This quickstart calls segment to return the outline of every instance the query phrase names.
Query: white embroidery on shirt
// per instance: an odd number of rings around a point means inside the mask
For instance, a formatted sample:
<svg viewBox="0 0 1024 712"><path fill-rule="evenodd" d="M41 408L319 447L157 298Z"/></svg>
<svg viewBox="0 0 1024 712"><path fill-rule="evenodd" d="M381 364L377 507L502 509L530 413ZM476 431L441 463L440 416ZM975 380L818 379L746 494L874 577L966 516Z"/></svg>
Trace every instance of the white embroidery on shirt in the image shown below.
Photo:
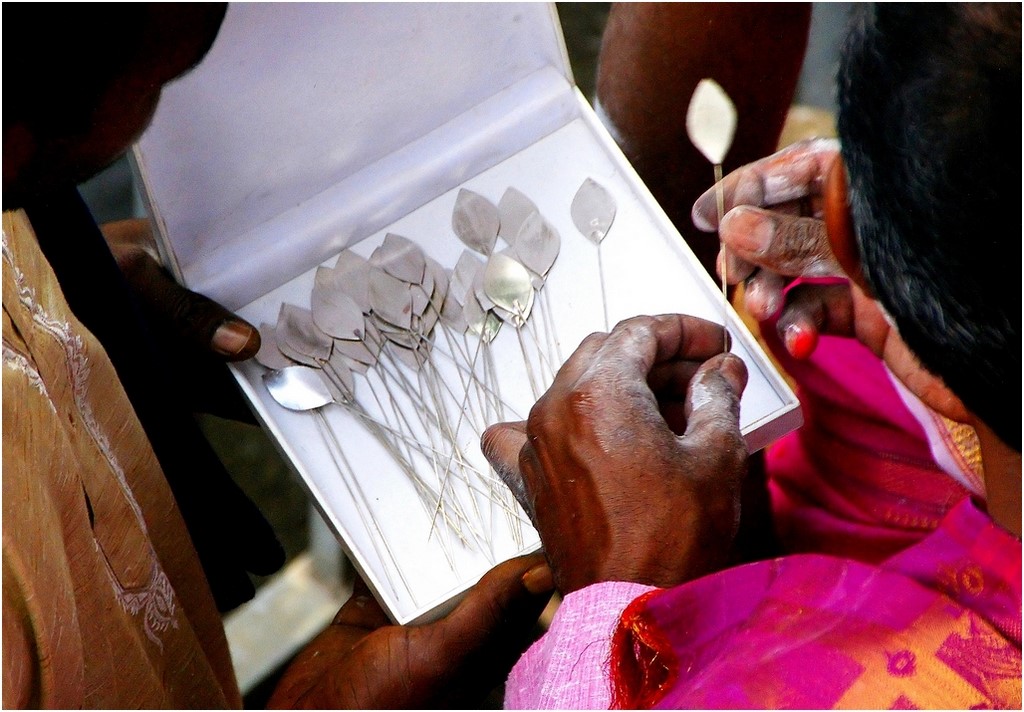
<svg viewBox="0 0 1024 712"><path fill-rule="evenodd" d="M25 375L30 385L44 397L51 411L56 413L56 409L43 381L38 371L28 358L13 348L4 339L2 348L3 352L3 362L5 367Z"/></svg>
<svg viewBox="0 0 1024 712"><path fill-rule="evenodd" d="M34 322L62 346L75 404L85 428L108 463L145 537L150 554L151 566L149 582L142 587L129 590L122 585L106 556L102 557L120 605L132 616L144 613L144 632L153 643L162 649L162 643L157 634L172 626L176 629L174 592L152 546L143 514L132 492L125 475L95 417L87 396L87 384L90 368L81 336L73 332L70 323L52 318L36 300L34 290L28 286L23 273L14 262L7 235L4 229L2 233L2 256L12 269L21 304L29 311ZM38 372L32 369L44 392L46 388ZM4 360L7 364L7 347L5 343Z"/></svg>

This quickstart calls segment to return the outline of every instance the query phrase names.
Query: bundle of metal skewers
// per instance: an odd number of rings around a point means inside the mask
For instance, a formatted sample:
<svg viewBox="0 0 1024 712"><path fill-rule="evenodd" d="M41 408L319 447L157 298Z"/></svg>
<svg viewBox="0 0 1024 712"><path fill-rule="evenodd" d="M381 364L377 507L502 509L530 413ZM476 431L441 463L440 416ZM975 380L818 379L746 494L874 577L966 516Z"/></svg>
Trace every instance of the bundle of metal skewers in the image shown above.
<svg viewBox="0 0 1024 712"><path fill-rule="evenodd" d="M502 517L514 541L521 546L526 517L496 475L469 452L489 423L525 417L502 398L492 344L502 328L514 330L521 360L501 363L502 372L513 368L528 384L535 400L550 384L563 359L545 286L560 250L560 235L529 198L509 187L496 205L480 194L462 188L455 199L450 228L466 247L450 270L431 258L413 241L390 232L367 259L348 249L339 255L333 267L318 267L308 307L282 303L276 325L261 324L262 347L255 359L271 371L263 377L269 392L282 407L311 413L361 519L382 561L390 561L393 568L410 592L387 538L382 535L370 501L322 409L343 408L356 418L412 483L431 524L423 536L435 539L454 570L453 546L471 547L490 557L492 518ZM615 218L615 204L606 190L588 178L570 206L573 221L581 233L597 245L600 266L600 243Z"/></svg>

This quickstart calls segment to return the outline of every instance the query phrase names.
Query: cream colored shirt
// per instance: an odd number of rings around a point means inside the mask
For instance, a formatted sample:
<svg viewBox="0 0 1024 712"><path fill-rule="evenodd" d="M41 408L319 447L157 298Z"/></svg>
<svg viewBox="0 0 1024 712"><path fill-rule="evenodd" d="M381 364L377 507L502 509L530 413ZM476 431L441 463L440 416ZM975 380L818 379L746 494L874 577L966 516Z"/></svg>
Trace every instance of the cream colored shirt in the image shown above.
<svg viewBox="0 0 1024 712"><path fill-rule="evenodd" d="M182 519L147 438L101 345L73 316L24 212L3 212L3 500L3 707L202 708L240 706L241 701L219 615Z"/></svg>

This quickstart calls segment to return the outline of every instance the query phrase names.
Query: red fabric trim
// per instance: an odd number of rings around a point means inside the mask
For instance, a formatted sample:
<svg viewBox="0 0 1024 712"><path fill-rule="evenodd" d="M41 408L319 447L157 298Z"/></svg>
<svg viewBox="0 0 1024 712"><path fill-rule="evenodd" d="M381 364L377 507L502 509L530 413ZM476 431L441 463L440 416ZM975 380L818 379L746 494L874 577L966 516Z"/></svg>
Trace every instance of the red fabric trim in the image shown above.
<svg viewBox="0 0 1024 712"><path fill-rule="evenodd" d="M678 677L678 662L670 642L661 632L651 618L646 605L651 598L664 591L654 590L641 595L632 601L624 611L611 642L610 674L612 690L611 709L644 709L653 707L673 686Z"/></svg>

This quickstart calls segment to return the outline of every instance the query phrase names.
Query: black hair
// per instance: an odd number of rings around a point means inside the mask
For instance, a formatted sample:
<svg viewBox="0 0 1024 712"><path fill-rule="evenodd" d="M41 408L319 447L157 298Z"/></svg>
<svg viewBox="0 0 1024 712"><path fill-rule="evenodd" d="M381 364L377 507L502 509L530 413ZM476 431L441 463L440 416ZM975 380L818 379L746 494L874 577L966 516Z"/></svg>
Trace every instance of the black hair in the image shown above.
<svg viewBox="0 0 1024 712"><path fill-rule="evenodd" d="M958 397L1007 444L1021 451L1021 325L1020 226L1017 219L1021 188L1021 10L1020 4L878 4L859 11L843 51L838 82L838 127L848 174L850 202L865 275L876 296L897 324L901 337L929 371L939 376Z"/></svg>

